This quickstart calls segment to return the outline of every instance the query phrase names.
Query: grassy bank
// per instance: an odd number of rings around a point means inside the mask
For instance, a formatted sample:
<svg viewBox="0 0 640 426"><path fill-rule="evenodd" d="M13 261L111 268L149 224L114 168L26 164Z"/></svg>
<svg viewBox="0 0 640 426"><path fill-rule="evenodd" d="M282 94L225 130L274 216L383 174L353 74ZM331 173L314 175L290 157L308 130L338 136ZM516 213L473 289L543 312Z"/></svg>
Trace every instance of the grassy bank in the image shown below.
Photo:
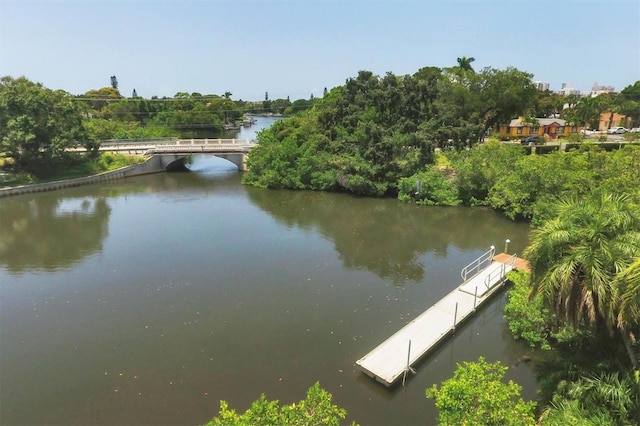
<svg viewBox="0 0 640 426"><path fill-rule="evenodd" d="M114 170L145 161L144 157L110 153L102 153L99 157L93 160L80 162L76 164L59 167L55 173L45 177L38 177L29 173L12 171L12 161L5 158L0 158L0 187L10 187L47 182L70 179L88 176Z"/></svg>

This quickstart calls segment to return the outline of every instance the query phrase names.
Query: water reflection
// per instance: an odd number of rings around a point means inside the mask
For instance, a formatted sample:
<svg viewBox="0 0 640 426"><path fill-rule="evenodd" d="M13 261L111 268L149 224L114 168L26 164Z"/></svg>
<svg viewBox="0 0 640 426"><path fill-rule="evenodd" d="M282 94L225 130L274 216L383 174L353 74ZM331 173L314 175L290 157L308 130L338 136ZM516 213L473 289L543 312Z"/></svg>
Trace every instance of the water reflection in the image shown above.
<svg viewBox="0 0 640 426"><path fill-rule="evenodd" d="M391 279L396 286L409 281L422 282L425 274L425 268L420 259L425 254L431 253L438 257L446 258L451 250L461 251L476 250L484 251L492 244L501 245L507 237L517 243L510 248L517 249L526 245L526 228L514 223L487 209L477 208L464 208L428 207L400 203L393 199L382 200L306 191L268 191L248 188L249 199L279 221L291 227L316 230L334 243L345 268L352 269L366 268L382 278Z"/></svg>
<svg viewBox="0 0 640 426"><path fill-rule="evenodd" d="M6 199L0 204L0 265L13 273L20 273L33 269L52 271L68 267L89 255L102 250L102 244L108 233L109 214L111 210L106 198L87 195L79 197L68 197L62 198L57 194L42 194L32 198L18 197Z"/></svg>

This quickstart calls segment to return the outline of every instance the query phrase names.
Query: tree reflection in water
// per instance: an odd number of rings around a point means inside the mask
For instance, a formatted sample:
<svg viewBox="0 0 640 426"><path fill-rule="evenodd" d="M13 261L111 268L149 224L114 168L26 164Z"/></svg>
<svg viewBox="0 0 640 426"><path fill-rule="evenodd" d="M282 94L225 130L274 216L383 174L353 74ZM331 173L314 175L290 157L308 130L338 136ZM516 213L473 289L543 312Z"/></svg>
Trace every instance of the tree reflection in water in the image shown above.
<svg viewBox="0 0 640 426"><path fill-rule="evenodd" d="M108 226L110 211L106 198L87 196L79 198L60 198L58 194L39 194L28 201L22 196L4 199L0 205L0 264L12 273L20 273L30 270L38 270L53 271L69 267L85 257L102 250L102 244L108 233Z"/></svg>
<svg viewBox="0 0 640 426"><path fill-rule="evenodd" d="M306 191L270 191L248 187L248 195L253 202L280 222L305 229L315 229L333 242L345 267L351 269L366 268L382 278L392 280L395 285L401 285L408 281L423 282L426 267L419 261L422 255L429 253L446 258L449 250L485 250L493 243L499 248L507 237L522 246L526 246L527 232L521 225L510 221L497 213L485 208L449 207L431 207L402 203L394 199L362 198L343 194L351 200L347 203L335 194ZM504 229L504 235L496 235L496 229Z"/></svg>

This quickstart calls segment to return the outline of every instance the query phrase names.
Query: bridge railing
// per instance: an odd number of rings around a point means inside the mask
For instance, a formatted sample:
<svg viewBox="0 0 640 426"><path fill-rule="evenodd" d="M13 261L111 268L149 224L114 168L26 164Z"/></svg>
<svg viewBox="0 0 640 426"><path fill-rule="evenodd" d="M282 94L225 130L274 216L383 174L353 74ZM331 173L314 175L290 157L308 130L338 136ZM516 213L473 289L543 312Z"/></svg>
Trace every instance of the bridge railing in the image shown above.
<svg viewBox="0 0 640 426"><path fill-rule="evenodd" d="M145 138L143 139L116 139L104 140L100 142L100 147L121 147L145 145L171 145L175 144L178 139L176 138Z"/></svg>
<svg viewBox="0 0 640 426"><path fill-rule="evenodd" d="M151 147L144 149L143 155L163 154L168 153L195 154L202 153L218 153L222 154L243 153L247 154L254 145L210 145L206 146L202 145L182 145L180 146L163 146Z"/></svg>
<svg viewBox="0 0 640 426"><path fill-rule="evenodd" d="M236 139L208 138L199 139L158 138L160 139L146 139L124 140L105 140L100 143L101 148L107 149L112 148L132 148L144 146L173 146L196 145L246 145L256 143L252 140Z"/></svg>
<svg viewBox="0 0 640 426"><path fill-rule="evenodd" d="M238 144L245 145L254 142L250 140L234 139L223 139L219 138L215 139L207 138L202 139L177 139L176 144L179 145L221 145Z"/></svg>
<svg viewBox="0 0 640 426"><path fill-rule="evenodd" d="M185 148L192 147L204 147L208 149L214 149L217 147L236 147L239 149L255 146L256 141L252 140L236 139L208 138L200 139L156 138L158 139L139 139L117 140L106 140L101 142L100 147L100 151L141 151L150 150L156 148L168 149L172 147L181 147ZM76 151L85 151L84 146L79 146L73 149Z"/></svg>

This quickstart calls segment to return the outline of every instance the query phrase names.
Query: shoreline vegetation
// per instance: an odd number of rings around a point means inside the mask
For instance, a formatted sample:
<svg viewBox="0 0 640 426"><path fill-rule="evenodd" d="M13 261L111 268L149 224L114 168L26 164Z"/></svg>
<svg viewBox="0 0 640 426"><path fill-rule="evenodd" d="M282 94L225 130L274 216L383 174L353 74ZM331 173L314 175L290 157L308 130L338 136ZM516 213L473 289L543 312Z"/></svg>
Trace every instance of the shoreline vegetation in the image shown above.
<svg viewBox="0 0 640 426"><path fill-rule="evenodd" d="M65 169L52 175L42 178L37 177L27 173L19 173L1 172L5 165L0 157L0 190L14 187L47 183L95 176L107 172L113 171L145 161L142 156L135 156L122 154L108 153L102 153L97 161L88 162L84 162L73 168Z"/></svg>
<svg viewBox="0 0 640 426"><path fill-rule="evenodd" d="M379 77L366 70L324 94L323 98L297 101L280 100L252 103L233 101L228 91L224 96L178 93L170 101L122 97L116 87L99 89L74 97L62 91L52 91L22 78L3 77L0 86L0 172L0 186L61 177L60 172L88 174L120 166L120 162L137 161L99 152L99 140L139 137L158 137L179 131L192 133L236 123L247 112L290 115L259 133L257 145L250 153L242 183L271 189L295 189L342 192L358 196L390 197L423 205L488 206L512 219L531 223L531 243L523 254L533 267L530 274L512 274L505 315L513 336L532 347L532 363L541 387L537 404L523 402L518 385L503 382L505 367L482 360L460 365L452 378L426 391L426 397L435 400L441 424L481 425L486 417L502 424L524 424L613 425L640 424L640 252L640 147L629 144L607 147L589 143L576 131L568 140L578 145L567 151L542 149L533 154L531 148L488 137L497 127L515 119L534 124L538 117L560 117L575 128L593 128L605 110L626 114L637 128L640 119L640 80L617 93L588 98L566 97L535 89L531 74L513 68L472 70L471 59L463 57L451 68L424 67L412 75ZM209 424L273 421L290 425L305 419L324 424L339 424L347 412L331 403L331 396L316 383L300 403L282 406L261 396L244 414L238 414L222 400L219 415ZM83 140L86 155L68 152Z"/></svg>

